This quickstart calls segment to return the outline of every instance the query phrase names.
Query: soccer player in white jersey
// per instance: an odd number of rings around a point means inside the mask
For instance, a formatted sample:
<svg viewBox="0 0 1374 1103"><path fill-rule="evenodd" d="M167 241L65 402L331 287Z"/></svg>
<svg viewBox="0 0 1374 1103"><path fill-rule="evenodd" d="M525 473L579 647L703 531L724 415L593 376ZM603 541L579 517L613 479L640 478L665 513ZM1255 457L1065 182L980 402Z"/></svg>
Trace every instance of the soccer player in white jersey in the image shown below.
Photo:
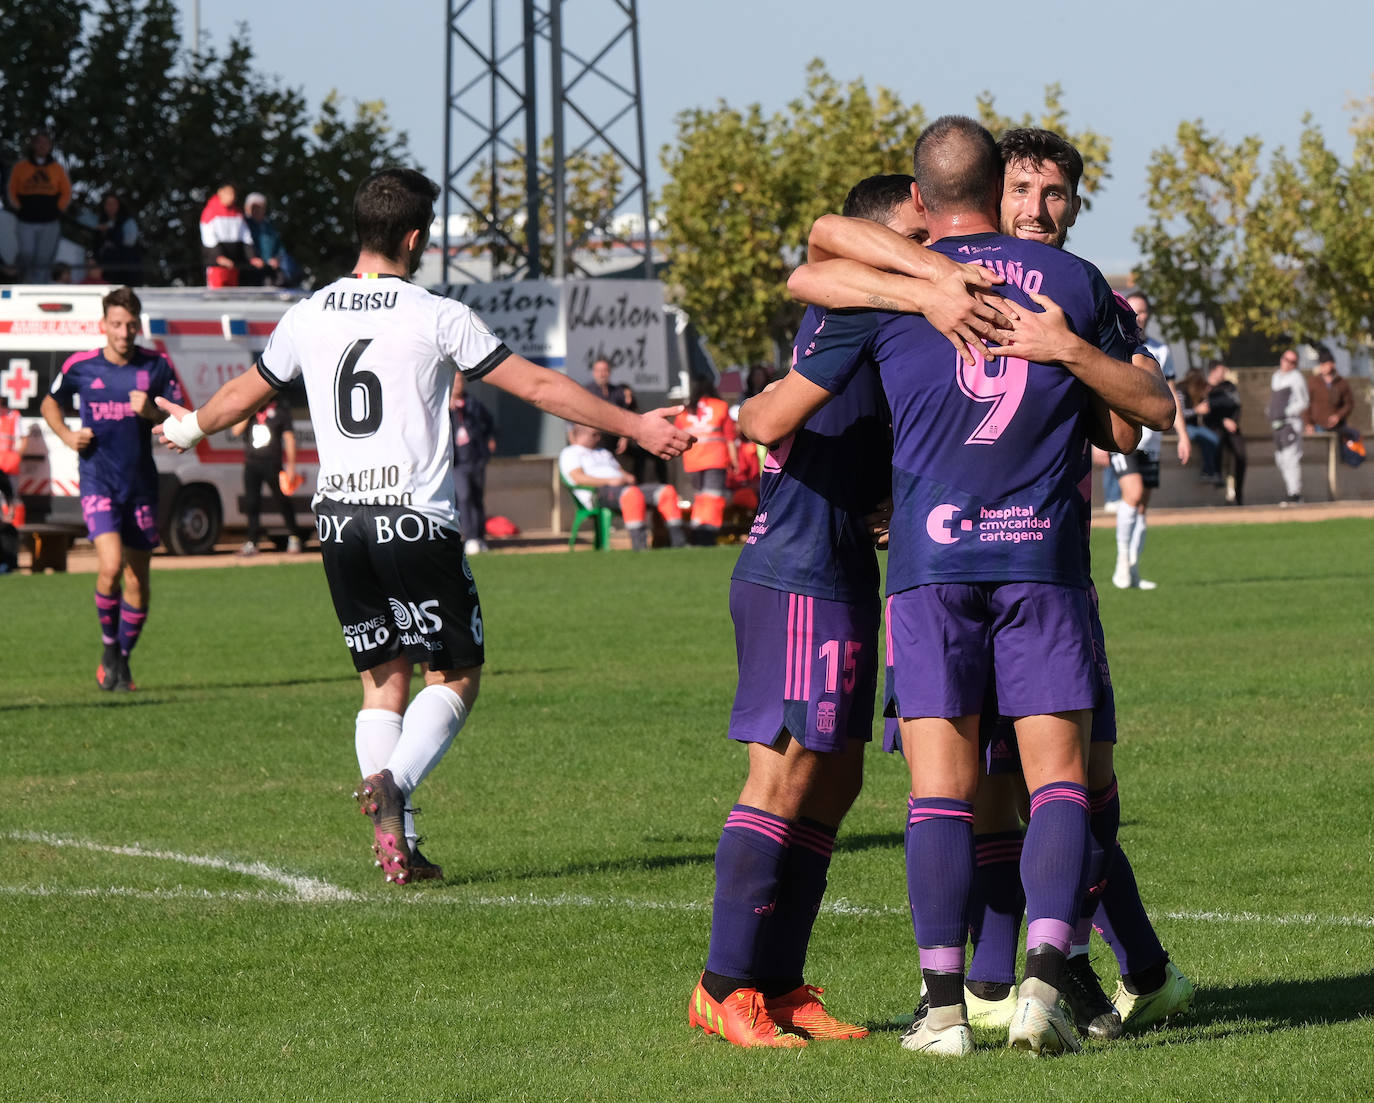
<svg viewBox="0 0 1374 1103"><path fill-rule="evenodd" d="M1155 589L1156 583L1140 577L1139 561L1144 545L1147 527L1147 511L1152 492L1159 486L1161 435L1147 426L1134 452L1111 454L1109 461L1120 483L1121 499L1117 512L1117 558L1112 578L1113 585L1119 589L1138 588L1144 590ZM1174 387L1175 374L1169 347L1165 342L1144 336L1143 344L1159 365L1165 379ZM1177 435L1177 452L1180 465L1186 465L1190 458L1191 446L1180 402L1173 425ZM1140 291L1131 291L1127 296L1143 337L1151 315L1148 298Z"/></svg>
<svg viewBox="0 0 1374 1103"><path fill-rule="evenodd" d="M514 355L467 306L410 284L426 244L439 187L415 170L392 168L374 174L361 184L352 204L360 252L354 270L289 309L253 369L226 384L195 412L161 400L170 417L160 431L170 447L183 450L250 415L298 376L304 380L321 462L313 505L331 597L364 691L354 738L362 780L355 796L374 827L374 853L388 880L401 884L443 875L418 852L408 800L460 731L476 700L484 657L482 617L454 507L448 399L456 367L468 380L483 379L545 411L637 441L645 450L666 459L680 454L693 439L664 419L681 409L633 413L600 400L566 377ZM424 667L424 687L410 700L411 675L417 661Z"/></svg>

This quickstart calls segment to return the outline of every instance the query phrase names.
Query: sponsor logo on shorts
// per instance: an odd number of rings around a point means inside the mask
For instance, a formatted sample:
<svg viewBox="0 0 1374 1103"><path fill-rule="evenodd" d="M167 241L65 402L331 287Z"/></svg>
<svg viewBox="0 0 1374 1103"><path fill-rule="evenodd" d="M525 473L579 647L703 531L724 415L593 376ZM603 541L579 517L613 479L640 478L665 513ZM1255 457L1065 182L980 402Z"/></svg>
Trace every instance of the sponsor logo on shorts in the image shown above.
<svg viewBox="0 0 1374 1103"><path fill-rule="evenodd" d="M392 619L396 626L399 640L404 646L420 646L432 651L439 650L442 645L440 641L429 638L443 629L443 621L437 611L439 603L437 599L430 599L419 602L403 602L391 597L388 601Z"/></svg>
<svg viewBox="0 0 1374 1103"><path fill-rule="evenodd" d="M343 634L348 647L353 651L361 654L385 645L391 637L391 633L385 622L385 617L378 616L363 622L343 626Z"/></svg>

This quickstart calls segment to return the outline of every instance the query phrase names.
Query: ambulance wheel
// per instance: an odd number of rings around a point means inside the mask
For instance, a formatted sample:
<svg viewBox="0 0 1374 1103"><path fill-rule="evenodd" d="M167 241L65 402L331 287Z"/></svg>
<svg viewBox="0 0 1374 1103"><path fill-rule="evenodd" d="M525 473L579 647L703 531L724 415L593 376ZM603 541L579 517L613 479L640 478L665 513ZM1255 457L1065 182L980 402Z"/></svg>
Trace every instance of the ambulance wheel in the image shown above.
<svg viewBox="0 0 1374 1103"><path fill-rule="evenodd" d="M167 544L174 555L200 555L212 551L219 537L222 526L222 509L218 495L213 488L205 485L189 485L180 489L175 498L167 527Z"/></svg>

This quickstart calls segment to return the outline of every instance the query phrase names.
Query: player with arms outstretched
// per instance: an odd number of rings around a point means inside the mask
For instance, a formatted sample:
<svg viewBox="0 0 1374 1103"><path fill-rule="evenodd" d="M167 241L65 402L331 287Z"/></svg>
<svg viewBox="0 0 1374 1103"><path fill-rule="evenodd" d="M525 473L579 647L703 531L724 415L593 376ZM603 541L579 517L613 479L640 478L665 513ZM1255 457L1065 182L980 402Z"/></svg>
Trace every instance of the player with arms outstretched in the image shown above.
<svg viewBox="0 0 1374 1103"><path fill-rule="evenodd" d="M665 419L678 409L636 414L605 403L565 377L513 354L468 307L409 283L425 248L439 188L416 170L392 168L366 178L352 204L360 251L354 272L324 287L286 312L254 369L227 383L196 412L160 402L171 415L162 430L170 446L184 449L251 414L297 377L304 380L321 462L313 505L326 575L343 634L362 682L363 700L355 725L355 746L363 780L356 793L360 808L374 823L374 853L388 880L401 883L442 875L418 850L408 800L450 745L476 701L484 655L484 625L455 513L448 401L456 366L470 380L482 379L551 413L638 441L647 451L671 459L692 442ZM409 700L413 665L424 666L424 688Z"/></svg>

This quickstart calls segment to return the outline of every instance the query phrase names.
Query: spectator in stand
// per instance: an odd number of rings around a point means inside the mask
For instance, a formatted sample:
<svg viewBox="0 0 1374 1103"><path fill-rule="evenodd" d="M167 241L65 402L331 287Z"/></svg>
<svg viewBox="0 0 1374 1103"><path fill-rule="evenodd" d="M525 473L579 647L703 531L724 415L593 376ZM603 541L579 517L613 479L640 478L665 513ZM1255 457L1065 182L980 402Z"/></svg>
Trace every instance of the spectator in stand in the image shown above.
<svg viewBox="0 0 1374 1103"><path fill-rule="evenodd" d="M674 424L696 437L696 443L682 455L683 468L691 480L694 493L691 517L693 543L713 546L724 519L727 471L738 464L735 428L726 403L717 394L714 383L705 377L693 377L687 406L675 419Z"/></svg>
<svg viewBox="0 0 1374 1103"><path fill-rule="evenodd" d="M1317 365L1309 384L1310 403L1304 415L1308 431L1338 432L1345 427L1354 405L1353 393L1349 383L1336 371L1333 354L1327 346L1317 346Z"/></svg>
<svg viewBox="0 0 1374 1103"><path fill-rule="evenodd" d="M628 411L638 411L637 399L630 385L611 383L611 364L605 357L597 357L592 366L592 381L584 386L589 392L601 399ZM667 462L646 452L632 441L620 437L613 445L607 445L618 456L625 456L636 481L642 483L646 477L646 464L653 463L653 481L666 484L668 480Z"/></svg>
<svg viewBox="0 0 1374 1103"><path fill-rule="evenodd" d="M609 360L604 357L598 357L593 363L591 370L592 381L584 385L586 390L597 397L619 408L631 411L638 409L633 391L628 385L611 383L611 366ZM624 454L627 450L628 438L616 438L613 444L608 441L608 448L618 455Z"/></svg>
<svg viewBox="0 0 1374 1103"><path fill-rule="evenodd" d="M48 130L38 129L31 137L27 156L16 163L10 173L7 190L8 199L16 214L17 257L15 262L25 283L45 283L51 279L50 269L60 240L60 217L71 201L71 185L65 170L52 157L53 143Z"/></svg>
<svg viewBox="0 0 1374 1103"><path fill-rule="evenodd" d="M494 419L487 407L477 398L466 394L466 380L462 372L455 374L449 405L452 421L454 457L453 472L455 499L459 516L459 530L465 539L464 551L469 556L489 550L486 543L485 476L488 461L495 450Z"/></svg>
<svg viewBox="0 0 1374 1103"><path fill-rule="evenodd" d="M630 537L633 550L644 550L649 546L646 522L648 503L650 498L667 525L671 546L680 547L685 545L681 510L674 487L660 484L636 485L634 477L623 469L609 450L600 446L601 435L596 429L583 425L572 425L568 432L568 445L559 453L559 468L564 478L575 487L574 494L584 507L604 506L620 512Z"/></svg>
<svg viewBox="0 0 1374 1103"><path fill-rule="evenodd" d="M264 265L243 282L258 286L293 287L299 285L299 274L295 261L285 248L281 235L267 214L268 206L266 196L259 192L249 193L244 203L244 214L256 254Z"/></svg>
<svg viewBox="0 0 1374 1103"><path fill-rule="evenodd" d="M1309 402L1309 396L1305 380L1298 367L1298 357L1295 349L1287 349L1281 354L1279 368L1271 375L1271 393L1268 412L1274 434L1275 461L1285 484L1286 495L1279 505L1287 506L1301 501L1302 483L1303 425Z"/></svg>
<svg viewBox="0 0 1374 1103"><path fill-rule="evenodd" d="M1196 408L1206 426L1217 434L1221 452L1230 452L1233 458L1232 486L1227 491L1227 502L1239 506L1243 504L1243 488L1247 464L1245 441L1240 429L1241 406L1237 385L1228 378L1228 369L1222 360L1213 360L1209 365L1207 376L1208 389L1205 399Z"/></svg>
<svg viewBox="0 0 1374 1103"><path fill-rule="evenodd" d="M77 281L73 281L70 268L64 265L60 266L66 270L65 278L62 282L78 282L84 285L102 285L109 282L100 265L93 254L88 251L81 279ZM55 265L55 269L59 266Z"/></svg>
<svg viewBox="0 0 1374 1103"><path fill-rule="evenodd" d="M93 235L91 254L98 265L104 278L113 283L135 285L142 282L142 257L138 241L139 231L137 223L128 211L119 195L113 192L106 192L101 201L98 222Z"/></svg>
<svg viewBox="0 0 1374 1103"><path fill-rule="evenodd" d="M1179 398L1185 426L1190 441L1199 448L1202 458L1199 479L1223 486L1224 480L1220 474L1219 459L1219 437L1212 429L1202 423L1202 419L1197 409L1198 405L1204 403L1208 389L1206 377L1202 370L1194 367L1187 370L1179 388Z"/></svg>
<svg viewBox="0 0 1374 1103"><path fill-rule="evenodd" d="M244 445L244 510L247 521L247 540L238 553L243 556L257 555L263 530L261 524L262 485L266 484L275 509L282 517L288 532L287 553L301 553L303 530L298 527L290 495L299 485L296 468L297 445L289 403L284 395L273 399L251 416L233 426L231 431L234 436L247 434Z"/></svg>
<svg viewBox="0 0 1374 1103"><path fill-rule="evenodd" d="M206 266L206 286L214 288L235 287L240 285L240 269L245 267L262 268L263 262L256 253L244 213L238 205L237 188L233 182L224 179L205 205L199 217L203 259Z"/></svg>

